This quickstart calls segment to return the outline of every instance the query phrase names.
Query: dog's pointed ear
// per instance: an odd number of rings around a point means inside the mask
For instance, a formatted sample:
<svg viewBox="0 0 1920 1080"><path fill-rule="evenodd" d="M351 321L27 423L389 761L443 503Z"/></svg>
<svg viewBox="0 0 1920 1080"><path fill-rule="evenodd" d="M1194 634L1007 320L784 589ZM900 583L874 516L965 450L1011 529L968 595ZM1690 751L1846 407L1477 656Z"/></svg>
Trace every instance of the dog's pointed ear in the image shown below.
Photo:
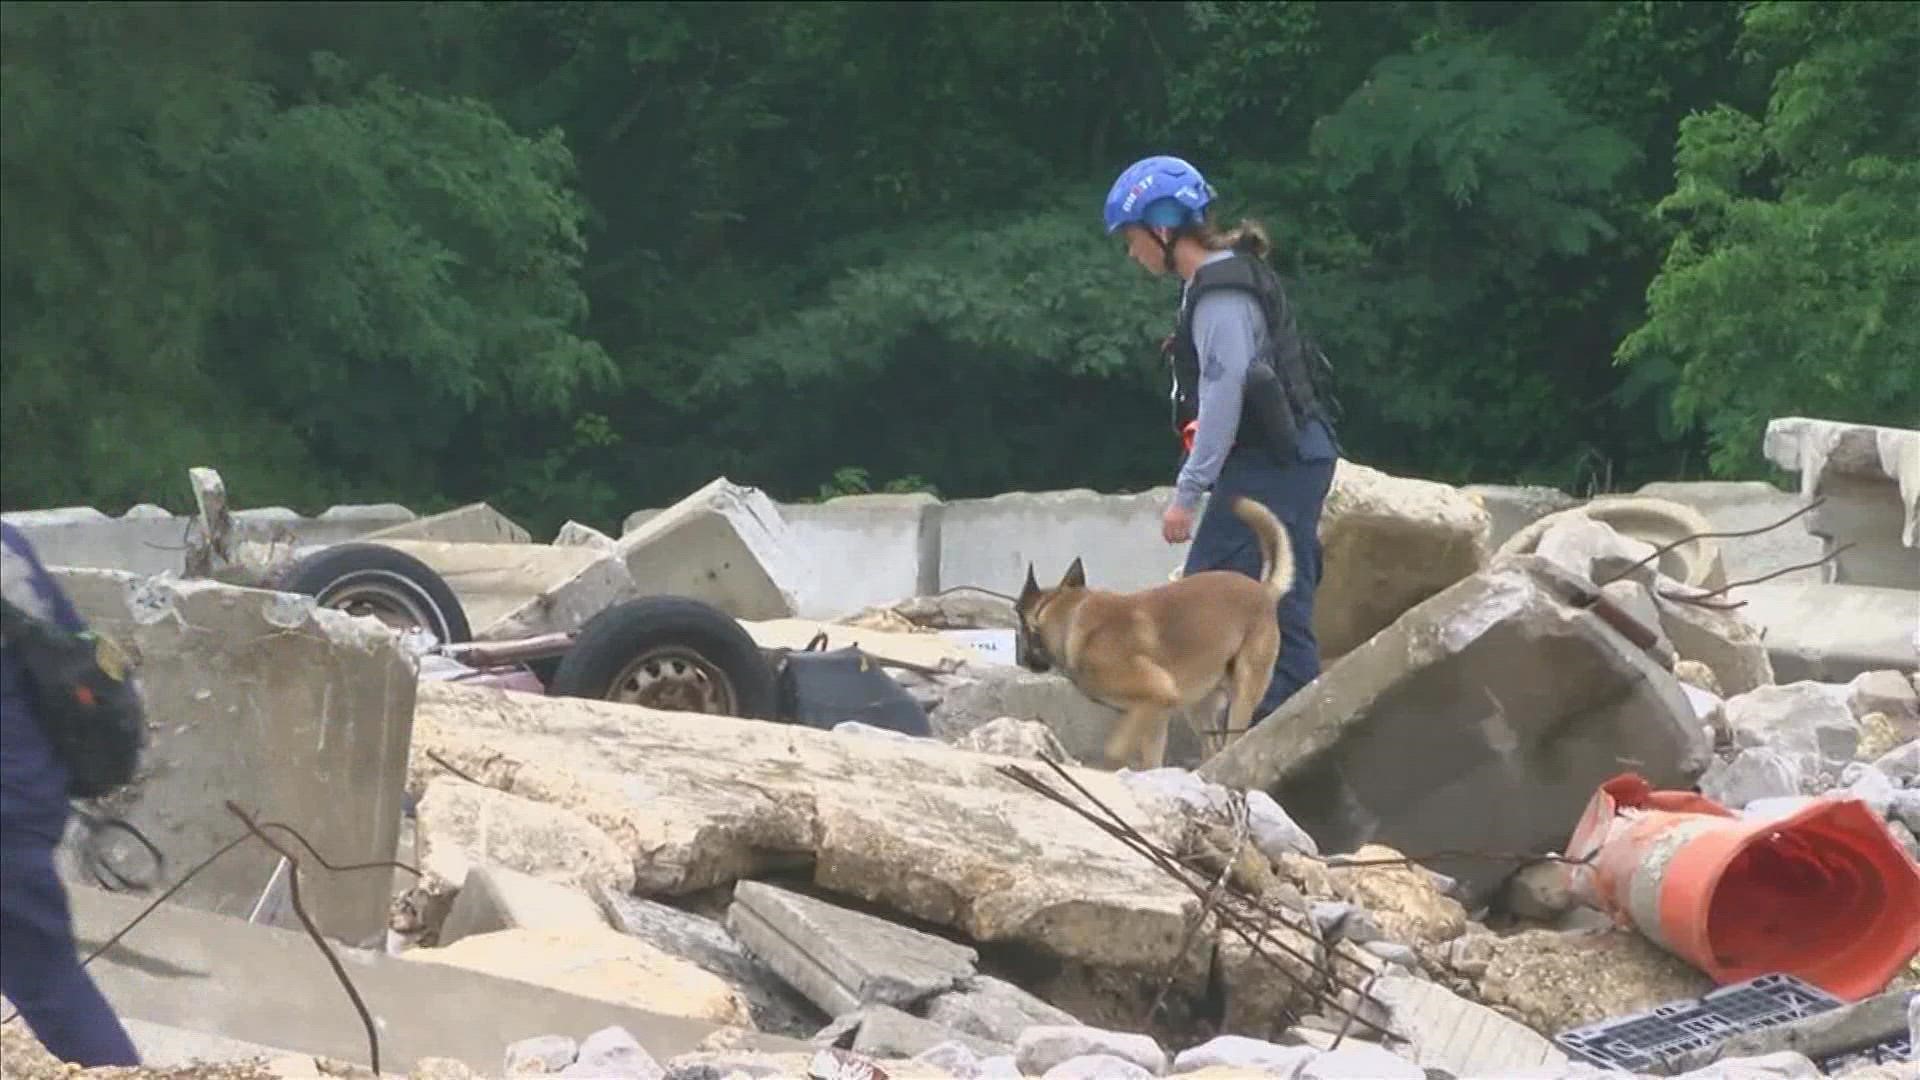
<svg viewBox="0 0 1920 1080"><path fill-rule="evenodd" d="M1070 565L1062 579L1059 587L1063 589L1070 588L1086 588L1086 577L1081 557L1076 557Z"/></svg>
<svg viewBox="0 0 1920 1080"><path fill-rule="evenodd" d="M1025 604L1041 591L1036 579L1033 565L1030 563L1027 569L1026 579L1016 605L1024 608Z"/></svg>

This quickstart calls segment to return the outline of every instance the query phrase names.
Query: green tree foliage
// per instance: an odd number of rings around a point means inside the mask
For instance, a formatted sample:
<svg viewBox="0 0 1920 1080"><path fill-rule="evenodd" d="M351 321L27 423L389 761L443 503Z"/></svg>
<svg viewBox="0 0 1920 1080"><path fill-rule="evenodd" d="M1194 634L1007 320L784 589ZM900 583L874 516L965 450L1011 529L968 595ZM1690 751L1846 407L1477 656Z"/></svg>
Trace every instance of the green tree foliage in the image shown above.
<svg viewBox="0 0 1920 1080"><path fill-rule="evenodd" d="M1920 423L1920 80L1913 65L1920 54L1920 9L1910 5L1760 3L1744 12L1742 45L1778 66L1770 99L1761 117L1724 106L1689 117L1680 130L1675 189L1657 208L1681 228L1650 291L1650 318L1619 347L1622 361L1679 371L1672 406L1680 423L1702 423L1711 433L1715 465L1729 471L1752 468L1766 419L1780 415L1815 415L1910 426Z"/></svg>
<svg viewBox="0 0 1920 1080"><path fill-rule="evenodd" d="M1225 214L1265 221L1305 322L1338 365L1350 456L1443 479L1532 479L1574 486L1603 471L1630 482L1689 470L1711 434L1721 470L1748 468L1759 421L1781 410L1913 422L1914 352L1915 39L1913 6L1678 3L1343 3L517 4L454 0L438 3L80 5L18 2L1 7L0 431L6 507L185 501L184 467L217 464L245 504L402 500L422 510L487 497L541 531L573 516L606 528L723 473L789 499L839 491L936 489L948 496L1079 485L1126 491L1169 481L1176 460L1156 343L1171 327L1175 286L1143 275L1099 229L1098 202L1119 167L1146 152L1186 153L1217 181Z"/></svg>

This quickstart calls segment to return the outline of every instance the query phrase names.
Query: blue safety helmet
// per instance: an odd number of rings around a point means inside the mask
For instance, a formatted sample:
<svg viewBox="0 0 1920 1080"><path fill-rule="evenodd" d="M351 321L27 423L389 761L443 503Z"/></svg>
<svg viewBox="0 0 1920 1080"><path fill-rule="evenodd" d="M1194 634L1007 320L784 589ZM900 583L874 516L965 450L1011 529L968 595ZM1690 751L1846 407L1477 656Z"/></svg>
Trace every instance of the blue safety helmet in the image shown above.
<svg viewBox="0 0 1920 1080"><path fill-rule="evenodd" d="M1122 172L1109 190L1104 207L1105 229L1110 235L1127 224L1141 224L1154 227L1176 227L1201 220L1215 193L1195 167L1179 157L1160 155L1139 160Z"/></svg>

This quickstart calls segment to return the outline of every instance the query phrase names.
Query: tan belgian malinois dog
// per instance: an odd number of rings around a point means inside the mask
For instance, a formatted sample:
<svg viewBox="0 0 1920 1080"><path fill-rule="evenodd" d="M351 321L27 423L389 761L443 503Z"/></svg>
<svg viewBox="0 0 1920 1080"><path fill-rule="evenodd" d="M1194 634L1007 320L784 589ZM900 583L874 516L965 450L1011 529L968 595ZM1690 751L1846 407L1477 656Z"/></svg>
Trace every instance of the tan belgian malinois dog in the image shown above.
<svg viewBox="0 0 1920 1080"><path fill-rule="evenodd" d="M1056 668L1089 698L1124 711L1106 746L1106 754L1115 767L1158 768L1163 761L1171 712L1184 708L1208 753L1215 753L1251 725L1252 711L1265 694L1281 644L1276 605L1293 584L1295 567L1287 535L1274 515L1256 501L1240 497L1232 509L1253 530L1263 555L1258 581L1235 571L1204 571L1165 585L1130 594L1088 589L1081 559L1076 557L1055 589L1040 589L1031 564L1017 605L1017 661L1032 671L1045 672ZM1225 732L1213 732L1205 717L1217 714L1218 694L1230 695ZM1216 707L1204 711L1193 709L1203 701L1214 700Z"/></svg>

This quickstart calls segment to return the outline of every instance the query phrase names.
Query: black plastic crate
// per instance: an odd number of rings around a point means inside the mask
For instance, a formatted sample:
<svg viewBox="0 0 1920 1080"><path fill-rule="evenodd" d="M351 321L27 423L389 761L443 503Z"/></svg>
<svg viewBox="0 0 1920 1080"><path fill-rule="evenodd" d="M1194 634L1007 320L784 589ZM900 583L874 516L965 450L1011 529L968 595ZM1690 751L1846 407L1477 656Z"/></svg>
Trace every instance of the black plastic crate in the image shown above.
<svg viewBox="0 0 1920 1080"><path fill-rule="evenodd" d="M1713 1047L1736 1035L1763 1029L1841 1007L1844 1002L1796 977L1783 974L1770 974L1718 989L1700 998L1667 1003L1645 1012L1623 1016L1563 1032L1553 1040L1574 1057L1599 1066L1637 1072L1654 1071L1673 1055Z"/></svg>

